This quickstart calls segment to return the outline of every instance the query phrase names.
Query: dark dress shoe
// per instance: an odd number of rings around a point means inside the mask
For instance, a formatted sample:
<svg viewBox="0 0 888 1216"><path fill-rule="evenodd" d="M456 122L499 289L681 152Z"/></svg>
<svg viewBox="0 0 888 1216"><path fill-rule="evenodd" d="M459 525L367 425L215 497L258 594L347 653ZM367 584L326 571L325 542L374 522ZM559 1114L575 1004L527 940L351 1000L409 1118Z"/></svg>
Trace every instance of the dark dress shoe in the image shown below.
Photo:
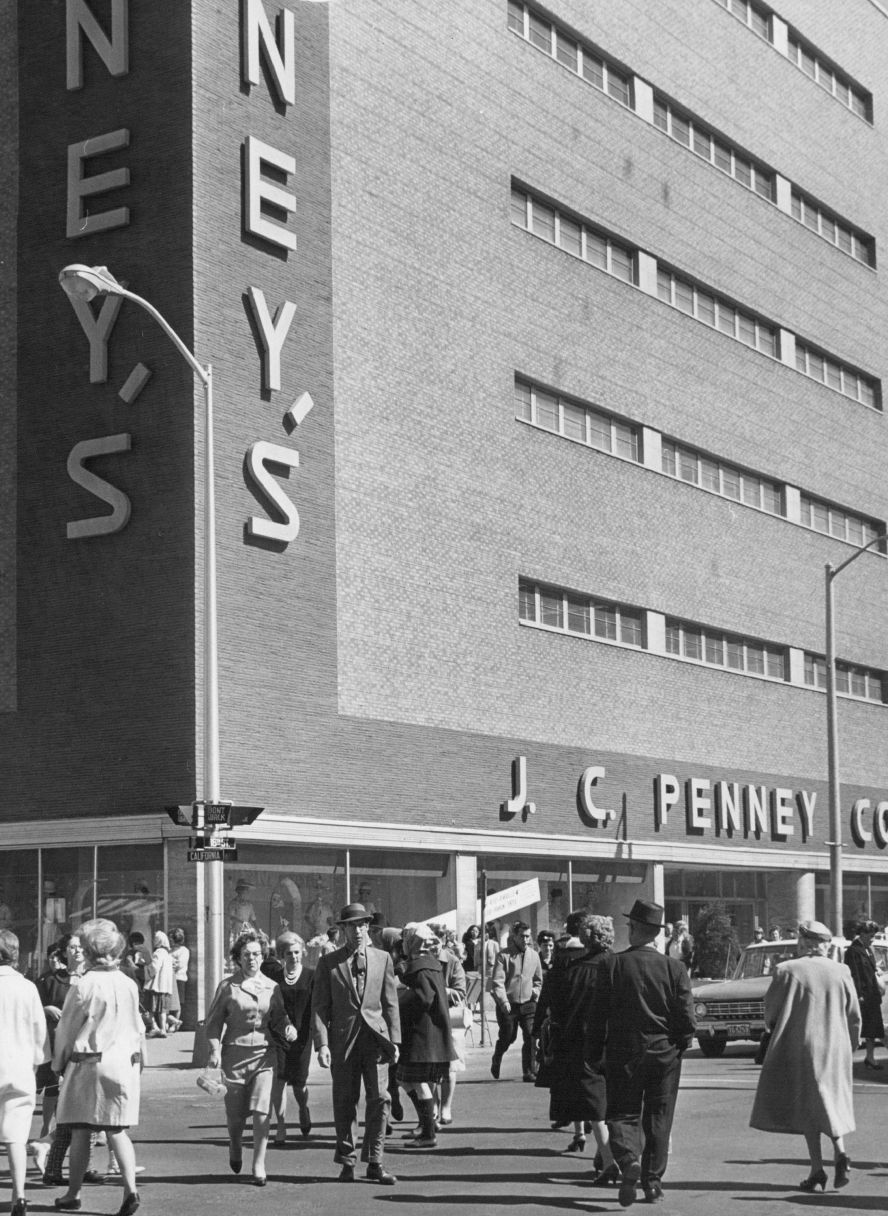
<svg viewBox="0 0 888 1216"><path fill-rule="evenodd" d="M644 1191L645 1201L650 1204L654 1204L662 1202L663 1198L663 1192L662 1187L658 1181L653 1181L644 1185Z"/></svg>
<svg viewBox="0 0 888 1216"><path fill-rule="evenodd" d="M634 1203L637 1197L637 1187L640 1179L641 1169L639 1162L633 1162L627 1166L622 1175L618 1193L618 1200L621 1207L629 1207Z"/></svg>
<svg viewBox="0 0 888 1216"><path fill-rule="evenodd" d="M396 1184L397 1180L396 1176L386 1171L381 1164L371 1163L368 1167L366 1174L367 1179L374 1182L385 1185L392 1185Z"/></svg>
<svg viewBox="0 0 888 1216"><path fill-rule="evenodd" d="M494 1079L500 1079L500 1071L501 1061L495 1055L491 1061L490 1072Z"/></svg>
<svg viewBox="0 0 888 1216"><path fill-rule="evenodd" d="M14 1203L11 1209L10 1216L27 1216L27 1200L24 1198L19 1198Z"/></svg>
<svg viewBox="0 0 888 1216"><path fill-rule="evenodd" d="M242 1159L237 1159L230 1157L229 1160L230 1169L235 1174L240 1174L242 1167Z"/></svg>
<svg viewBox="0 0 888 1216"><path fill-rule="evenodd" d="M351 1183L355 1182L355 1169L353 1165L343 1164L337 1180L338 1182L345 1183Z"/></svg>
<svg viewBox="0 0 888 1216"><path fill-rule="evenodd" d="M132 1216L140 1206L140 1197L138 1192L133 1192L125 1197L123 1202L116 1215L117 1216Z"/></svg>
<svg viewBox="0 0 888 1216"><path fill-rule="evenodd" d="M299 1124L301 1135L306 1138L310 1133L312 1129L312 1122L310 1114L307 1110L303 1113L300 1113Z"/></svg>
<svg viewBox="0 0 888 1216"><path fill-rule="evenodd" d="M64 1196L54 1199L54 1205L55 1209L61 1211L79 1211L82 1205L80 1198L71 1198Z"/></svg>

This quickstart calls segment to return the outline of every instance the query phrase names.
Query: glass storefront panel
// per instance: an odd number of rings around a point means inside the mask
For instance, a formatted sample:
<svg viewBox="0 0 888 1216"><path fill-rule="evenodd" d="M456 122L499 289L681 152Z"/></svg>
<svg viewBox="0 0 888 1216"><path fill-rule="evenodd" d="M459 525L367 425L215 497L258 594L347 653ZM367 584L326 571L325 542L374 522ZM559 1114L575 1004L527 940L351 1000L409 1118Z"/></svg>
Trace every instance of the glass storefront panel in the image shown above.
<svg viewBox="0 0 888 1216"><path fill-rule="evenodd" d="M550 929L560 933L569 910L569 868L567 860L538 857L479 857L477 862L479 874L483 870L487 871L488 897L534 879L539 881L540 899L538 903L520 907L495 920L501 943L505 944L510 925L520 919L529 924L534 938L541 929Z"/></svg>
<svg viewBox="0 0 888 1216"><path fill-rule="evenodd" d="M881 873L862 874L845 872L843 876L843 925L836 927L835 932L842 932L846 922L862 919L873 919L881 926L888 925L888 875ZM815 899L816 917L825 923L830 923L830 887L828 874L818 874L816 878Z"/></svg>
<svg viewBox="0 0 888 1216"><path fill-rule="evenodd" d="M38 894L38 850L8 851L0 855L0 927L14 932L19 940L19 970L35 979L40 969L40 960L38 954L39 907Z"/></svg>
<svg viewBox="0 0 888 1216"><path fill-rule="evenodd" d="M455 893L449 874L450 856L437 853L398 853L390 851L349 850L351 894L348 902L361 902L368 911L382 913L388 925L400 927L411 921L423 921L445 916L455 911Z"/></svg>
<svg viewBox="0 0 888 1216"><path fill-rule="evenodd" d="M621 932L625 922L624 914L628 912L636 898L650 898L649 893L643 888L647 875L647 866L639 863L600 862L574 862L572 869L573 905L575 909L587 908L598 915L609 916L614 920L615 930Z"/></svg>
<svg viewBox="0 0 888 1216"><path fill-rule="evenodd" d="M238 862L225 864L224 895L226 918L225 932L229 944L247 927L261 928L271 939L288 929L300 934L316 953L345 903L349 902L346 890L346 854L344 850L311 849L299 846L238 842Z"/></svg>
<svg viewBox="0 0 888 1216"><path fill-rule="evenodd" d="M42 850L41 951L44 962L49 949L63 934L74 931L85 921L93 918L95 897L94 874L94 847L88 846Z"/></svg>
<svg viewBox="0 0 888 1216"><path fill-rule="evenodd" d="M165 929L163 846L159 844L136 844L98 847L97 854L96 915L112 920L126 937L137 932L142 934L147 948L151 948L154 932Z"/></svg>

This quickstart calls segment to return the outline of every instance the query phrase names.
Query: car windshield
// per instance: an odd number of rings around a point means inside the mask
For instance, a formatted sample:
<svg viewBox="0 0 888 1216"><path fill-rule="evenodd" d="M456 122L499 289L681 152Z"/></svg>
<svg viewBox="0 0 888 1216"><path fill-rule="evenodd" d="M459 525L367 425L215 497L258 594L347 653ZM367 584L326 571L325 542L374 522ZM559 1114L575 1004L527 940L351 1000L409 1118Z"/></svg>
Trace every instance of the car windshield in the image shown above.
<svg viewBox="0 0 888 1216"><path fill-rule="evenodd" d="M733 978L739 980L771 975L778 963L797 957L796 942L783 942L749 948L743 951Z"/></svg>

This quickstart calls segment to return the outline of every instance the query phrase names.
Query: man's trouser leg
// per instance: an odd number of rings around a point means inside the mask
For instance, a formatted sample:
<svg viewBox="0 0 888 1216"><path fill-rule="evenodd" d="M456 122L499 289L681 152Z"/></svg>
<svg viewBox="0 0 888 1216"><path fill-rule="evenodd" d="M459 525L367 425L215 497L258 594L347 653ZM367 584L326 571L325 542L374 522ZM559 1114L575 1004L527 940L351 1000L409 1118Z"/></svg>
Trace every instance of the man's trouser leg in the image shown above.
<svg viewBox="0 0 888 1216"><path fill-rule="evenodd" d="M519 1017L517 1011L504 1011L497 1005L496 1014L499 1031L493 1057L495 1061L500 1061L510 1046L515 1042L518 1033Z"/></svg>
<svg viewBox="0 0 888 1216"><path fill-rule="evenodd" d="M524 1077L536 1073L536 1066L534 1056L533 1025L536 1009L536 1002L530 1001L521 1004L518 1019L522 1035L522 1070Z"/></svg>
<svg viewBox="0 0 888 1216"><path fill-rule="evenodd" d="M642 1121L644 1144L641 1160L642 1173L641 1177L642 1185L661 1180L665 1173L668 1161L669 1142L680 1079L681 1058L675 1046L665 1044L650 1048L645 1063L646 1078L643 1102Z"/></svg>
<svg viewBox="0 0 888 1216"><path fill-rule="evenodd" d="M607 1097L607 1122L610 1134L610 1147L622 1173L628 1166L639 1161L641 1155L640 1128L644 1089L643 1063L636 1057L630 1060L611 1059L608 1063L606 1075ZM627 1065L632 1069L631 1073L626 1072Z"/></svg>
<svg viewBox="0 0 888 1216"><path fill-rule="evenodd" d="M362 1075L360 1058L355 1045L347 1059L331 1061L331 1075L334 1123L337 1141L334 1162L354 1167L356 1161L357 1109L359 1101Z"/></svg>
<svg viewBox="0 0 888 1216"><path fill-rule="evenodd" d="M388 1057L383 1055L378 1043L374 1040L363 1048L361 1059L366 1102L365 1113L365 1143L369 1164L382 1164L386 1131L391 1104L388 1088Z"/></svg>

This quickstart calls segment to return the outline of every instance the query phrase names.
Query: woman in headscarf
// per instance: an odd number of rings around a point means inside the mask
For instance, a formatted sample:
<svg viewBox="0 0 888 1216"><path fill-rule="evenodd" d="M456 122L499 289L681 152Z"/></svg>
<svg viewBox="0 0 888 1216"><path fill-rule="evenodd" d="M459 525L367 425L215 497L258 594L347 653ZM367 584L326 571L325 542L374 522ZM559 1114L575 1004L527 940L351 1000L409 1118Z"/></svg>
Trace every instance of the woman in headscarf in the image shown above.
<svg viewBox="0 0 888 1216"><path fill-rule="evenodd" d="M861 920L846 927L846 936L852 939L845 953L844 960L851 972L861 1010L861 1035L865 1048L864 1067L873 1070L882 1070L883 1066L875 1061L875 1040L884 1040L885 1030L882 1014L883 987L872 946L874 936L879 930L877 923L871 920Z"/></svg>
<svg viewBox="0 0 888 1216"><path fill-rule="evenodd" d="M765 998L765 1024L772 1033L760 1076L749 1125L767 1132L804 1135L810 1160L809 1175L798 1184L802 1191L826 1190L827 1176L823 1166L821 1135L827 1135L834 1145L834 1185L838 1188L848 1184L851 1162L845 1150L844 1137L855 1129L852 1082L852 1052L857 1046L861 1022L859 1004L849 968L828 958L832 933L822 922L806 921L799 925L797 949L800 957L778 964Z"/></svg>
<svg viewBox="0 0 888 1216"><path fill-rule="evenodd" d="M12 1185L12 1216L25 1216L27 1205L25 1197L25 1181L27 1166L27 1143L36 1101L36 1071L49 1057L49 1038L41 1000L36 988L15 969L19 954L19 939L9 929L0 929L0 1084L0 1142L6 1146Z"/></svg>
<svg viewBox="0 0 888 1216"><path fill-rule="evenodd" d="M568 940L556 951L552 967L545 976L535 1016L534 1035L539 1037L546 1026L548 1043L543 1049L536 1085L550 1089L550 1118L558 1127L573 1121L575 1135L565 1151L584 1151L586 1129L593 1132L603 1166L593 1180L596 1185L617 1185L619 1173L610 1149L606 1122L606 1089L601 1061L586 1058L587 1020L596 989L600 965L613 947L614 932L611 918L596 915L587 910L579 910L569 915L566 922Z"/></svg>
<svg viewBox="0 0 888 1216"><path fill-rule="evenodd" d="M402 1040L397 1068L397 1081L409 1094L419 1117L419 1133L404 1146L411 1148L435 1148L437 1141L433 1089L448 1080L451 1062L457 1058L450 1029L449 1010L442 965L437 956L437 937L427 925L419 924L404 927L402 949L406 961L400 975L404 987L399 993Z"/></svg>

